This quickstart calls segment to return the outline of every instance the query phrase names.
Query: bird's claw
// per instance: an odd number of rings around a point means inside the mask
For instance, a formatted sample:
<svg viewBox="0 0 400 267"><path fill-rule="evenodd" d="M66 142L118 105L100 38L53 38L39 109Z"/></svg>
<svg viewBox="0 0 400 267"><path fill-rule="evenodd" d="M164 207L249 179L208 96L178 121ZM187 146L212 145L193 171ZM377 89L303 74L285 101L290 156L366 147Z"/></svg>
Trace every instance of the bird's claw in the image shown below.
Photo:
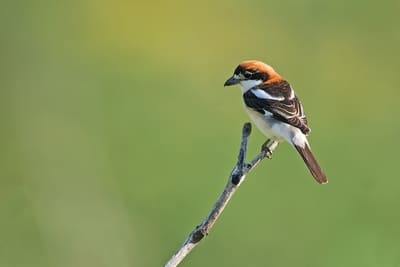
<svg viewBox="0 0 400 267"><path fill-rule="evenodd" d="M262 145L261 150L261 151L265 153L265 157L269 159L272 159L272 152L269 148L270 143L271 145L271 140L269 139Z"/></svg>

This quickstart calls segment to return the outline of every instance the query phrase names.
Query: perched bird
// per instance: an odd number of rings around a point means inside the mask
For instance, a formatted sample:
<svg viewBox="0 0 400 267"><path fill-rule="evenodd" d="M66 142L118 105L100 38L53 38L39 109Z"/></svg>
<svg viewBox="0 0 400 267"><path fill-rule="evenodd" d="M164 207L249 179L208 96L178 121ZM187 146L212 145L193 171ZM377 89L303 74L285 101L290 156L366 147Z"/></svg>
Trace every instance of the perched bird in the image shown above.
<svg viewBox="0 0 400 267"><path fill-rule="evenodd" d="M262 62L255 60L248 60L240 63L235 70L233 76L226 81L224 86L231 86L236 84L240 84L242 89L244 104L246 110L251 118L262 133L272 140L278 142L286 140L298 151L312 175L318 183L323 184L328 183L327 178L317 162L311 151L307 136L310 130L301 104L290 84L285 80L270 66Z"/></svg>

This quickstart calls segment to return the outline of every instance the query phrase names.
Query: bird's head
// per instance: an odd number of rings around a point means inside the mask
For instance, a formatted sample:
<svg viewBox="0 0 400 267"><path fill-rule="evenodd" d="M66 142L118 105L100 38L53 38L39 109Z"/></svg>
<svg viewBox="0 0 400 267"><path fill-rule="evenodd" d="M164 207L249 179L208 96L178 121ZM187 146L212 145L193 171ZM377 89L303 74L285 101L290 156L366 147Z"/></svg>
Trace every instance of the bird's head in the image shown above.
<svg viewBox="0 0 400 267"><path fill-rule="evenodd" d="M240 63L235 70L233 75L225 82L224 86L229 86L237 84L240 84L246 92L249 89L262 83L268 83L282 79L281 76L270 66L260 61L254 60L248 60Z"/></svg>

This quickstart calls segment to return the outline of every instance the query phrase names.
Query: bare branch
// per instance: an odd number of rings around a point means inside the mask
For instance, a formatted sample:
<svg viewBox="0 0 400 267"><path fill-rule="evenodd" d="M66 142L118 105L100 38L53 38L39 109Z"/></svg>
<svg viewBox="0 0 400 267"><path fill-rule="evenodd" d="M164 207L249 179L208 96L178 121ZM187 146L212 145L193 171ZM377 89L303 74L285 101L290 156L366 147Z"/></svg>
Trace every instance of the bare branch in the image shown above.
<svg viewBox="0 0 400 267"><path fill-rule="evenodd" d="M262 160L267 157L270 158L272 153L276 148L279 142L268 140L262 147L261 152L248 163L246 165L245 160L247 149L248 138L251 132L251 124L246 122L243 126L241 143L237 162L230 175L227 183L222 193L212 208L210 212L202 222L202 223L195 228L175 254L171 257L164 267L174 267L178 265L209 232L235 192L245 179L247 174Z"/></svg>

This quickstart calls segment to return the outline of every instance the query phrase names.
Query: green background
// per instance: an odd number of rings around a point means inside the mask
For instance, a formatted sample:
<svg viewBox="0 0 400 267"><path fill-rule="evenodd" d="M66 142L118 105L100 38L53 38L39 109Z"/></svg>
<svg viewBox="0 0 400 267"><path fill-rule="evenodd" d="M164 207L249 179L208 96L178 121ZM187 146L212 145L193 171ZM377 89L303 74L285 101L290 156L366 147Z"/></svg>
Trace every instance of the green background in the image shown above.
<svg viewBox="0 0 400 267"><path fill-rule="evenodd" d="M236 160L242 124L249 120L242 107L239 87L222 87L239 62L246 59L259 59L269 63L292 84L303 103L312 129L310 140L313 150L331 181L326 187L315 183L300 158L288 144L281 144L271 161L265 161L253 171L234 197L209 235L184 261L183 266L400 266L400 218L399 135L400 1L316 1L98 1L3 1L0 11L1 42L0 117L0 267L155 266L161 266L207 213L221 191ZM265 138L255 129L250 139L249 157L256 154Z"/></svg>

